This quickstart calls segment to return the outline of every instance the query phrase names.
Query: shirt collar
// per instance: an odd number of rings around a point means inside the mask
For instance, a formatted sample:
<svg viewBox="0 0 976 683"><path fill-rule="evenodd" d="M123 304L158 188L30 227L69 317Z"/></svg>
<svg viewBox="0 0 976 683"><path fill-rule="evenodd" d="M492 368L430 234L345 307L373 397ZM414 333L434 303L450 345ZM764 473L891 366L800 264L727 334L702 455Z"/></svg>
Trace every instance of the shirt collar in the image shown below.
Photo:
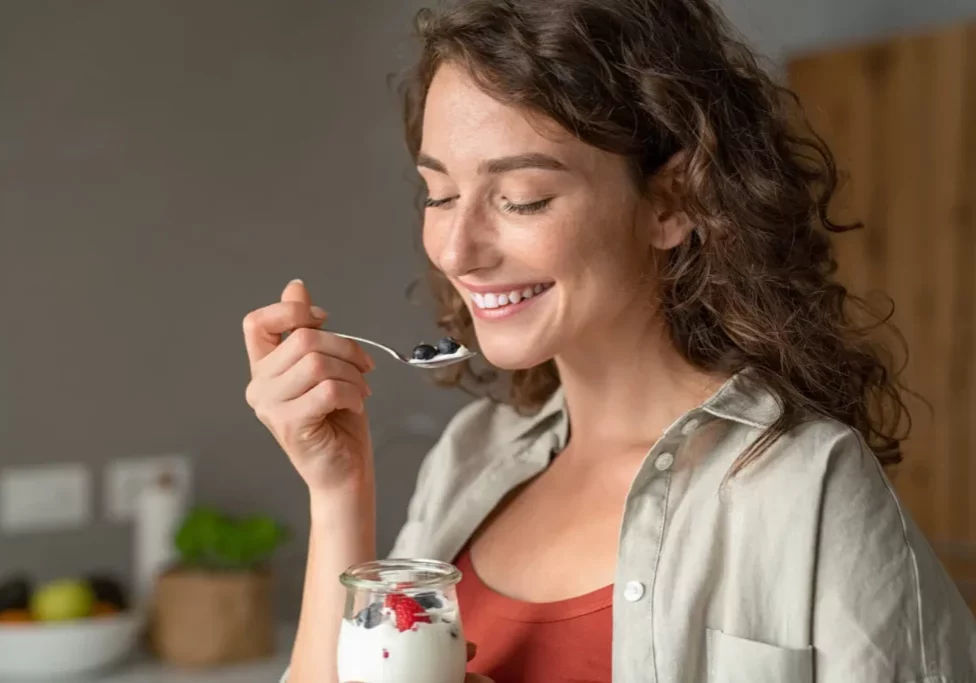
<svg viewBox="0 0 976 683"><path fill-rule="evenodd" d="M764 429L773 425L783 413L783 406L777 397L755 377L755 373L747 369L734 375L707 401L702 406L702 410L717 417L741 423L755 428Z"/></svg>

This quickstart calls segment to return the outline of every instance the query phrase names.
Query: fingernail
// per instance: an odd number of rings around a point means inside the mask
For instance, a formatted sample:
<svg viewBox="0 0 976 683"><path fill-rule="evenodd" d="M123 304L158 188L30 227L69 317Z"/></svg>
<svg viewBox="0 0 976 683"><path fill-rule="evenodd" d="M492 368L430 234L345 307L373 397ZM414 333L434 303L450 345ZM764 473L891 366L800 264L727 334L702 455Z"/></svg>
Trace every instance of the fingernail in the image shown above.
<svg viewBox="0 0 976 683"><path fill-rule="evenodd" d="M312 306L310 310L313 317L317 319L321 319L324 320L327 316L326 311L321 308L316 306Z"/></svg>
<svg viewBox="0 0 976 683"><path fill-rule="evenodd" d="M366 357L368 362L369 367L370 371L376 368L376 362L372 357L367 355Z"/></svg>
<svg viewBox="0 0 976 683"><path fill-rule="evenodd" d="M304 285L304 283L302 279L297 278L292 280L287 284L297 284Z"/></svg>
<svg viewBox="0 0 976 683"><path fill-rule="evenodd" d="M367 396L371 396L373 392L372 392L371 388L367 385L365 387Z"/></svg>

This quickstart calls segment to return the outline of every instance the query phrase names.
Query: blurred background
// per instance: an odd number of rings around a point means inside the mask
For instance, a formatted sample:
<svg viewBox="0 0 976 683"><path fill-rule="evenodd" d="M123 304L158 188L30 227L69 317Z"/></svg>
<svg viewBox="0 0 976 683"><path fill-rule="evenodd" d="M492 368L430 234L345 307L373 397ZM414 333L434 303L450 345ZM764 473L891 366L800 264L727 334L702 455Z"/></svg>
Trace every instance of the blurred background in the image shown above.
<svg viewBox="0 0 976 683"><path fill-rule="evenodd" d="M276 300L288 279L302 277L336 329L385 341L403 349L438 336L425 298L410 304L405 290L423 271L413 199L416 183L401 137L397 101L386 77L410 63L410 19L422 0L206 0L98 0L82 3L47 0L0 0L0 507L0 576L23 571L40 581L101 571L131 582L134 551L132 516L137 490L164 470L171 472L190 502L205 503L232 515L267 515L287 525L292 535L274 556L274 602L277 618L288 624L298 613L307 531L307 497L301 481L243 400L248 374L240 321L248 311ZM839 217L864 219L869 231L838 238L843 277L856 291L882 290L893 296L912 354L906 380L934 406L931 415L915 404L916 426L897 484L911 510L962 583L976 562L976 426L976 235L976 1L962 0L725 0L719 3L781 80L794 86L853 179L837 208ZM404 516L419 461L465 396L435 388L423 375L377 356L370 410L378 451L380 551L386 552Z"/></svg>

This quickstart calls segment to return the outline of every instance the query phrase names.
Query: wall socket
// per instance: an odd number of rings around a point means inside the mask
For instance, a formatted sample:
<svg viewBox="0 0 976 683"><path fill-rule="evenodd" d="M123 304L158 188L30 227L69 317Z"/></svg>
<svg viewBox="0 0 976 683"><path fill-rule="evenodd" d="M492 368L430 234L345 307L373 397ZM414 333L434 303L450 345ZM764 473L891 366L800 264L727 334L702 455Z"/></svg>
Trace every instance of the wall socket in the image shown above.
<svg viewBox="0 0 976 683"><path fill-rule="evenodd" d="M139 493L143 488L156 482L165 474L172 477L175 488L185 501L189 501L192 484L192 467L188 457L178 454L120 459L109 464L105 471L104 486L105 516L113 522L126 522L133 518Z"/></svg>
<svg viewBox="0 0 976 683"><path fill-rule="evenodd" d="M27 533L81 528L91 521L91 472L81 463L65 463L34 466L12 467L0 471L0 531L7 533Z"/></svg>

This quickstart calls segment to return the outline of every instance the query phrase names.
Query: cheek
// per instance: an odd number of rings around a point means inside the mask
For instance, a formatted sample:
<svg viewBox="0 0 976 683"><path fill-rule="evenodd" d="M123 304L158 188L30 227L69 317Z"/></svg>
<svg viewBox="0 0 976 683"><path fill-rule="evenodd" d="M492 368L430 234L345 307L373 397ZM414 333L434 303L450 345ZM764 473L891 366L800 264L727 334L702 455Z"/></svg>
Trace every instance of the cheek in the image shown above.
<svg viewBox="0 0 976 683"><path fill-rule="evenodd" d="M580 286L593 291L599 298L603 298L607 291L613 291L623 287L628 288L644 277L649 266L646 250L635 233L633 217L624 211L611 212L590 210L577 213L578 219L564 224L559 232L559 237L548 246L565 278L578 281Z"/></svg>
<svg viewBox="0 0 976 683"><path fill-rule="evenodd" d="M593 271L595 265L607 260L606 253L611 246L608 242L608 236L598 215L591 211L581 210L574 212L570 211L548 225L541 226L531 237L531 245L526 245L526 253L534 254L537 262L545 263L545 269L555 276L573 280L585 277Z"/></svg>
<svg viewBox="0 0 976 683"><path fill-rule="evenodd" d="M438 265L438 255L442 252L445 239L445 232L442 226L442 222L430 216L429 210L424 217L422 228L422 241L423 247L429 259L436 265Z"/></svg>

